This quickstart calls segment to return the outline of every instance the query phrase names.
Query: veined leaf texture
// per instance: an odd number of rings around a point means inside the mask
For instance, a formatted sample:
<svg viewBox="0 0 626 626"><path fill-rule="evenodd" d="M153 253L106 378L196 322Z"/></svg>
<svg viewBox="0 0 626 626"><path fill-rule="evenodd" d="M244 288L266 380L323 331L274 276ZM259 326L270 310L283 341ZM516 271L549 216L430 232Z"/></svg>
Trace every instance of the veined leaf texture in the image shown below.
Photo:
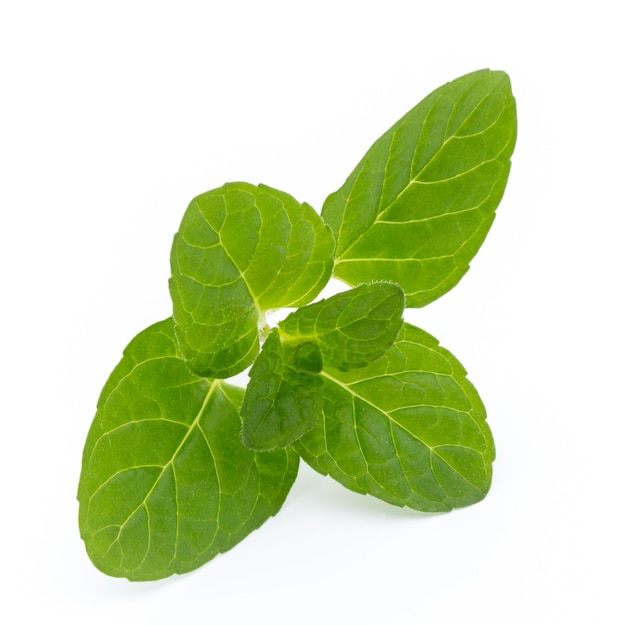
<svg viewBox="0 0 626 626"><path fill-rule="evenodd" d="M84 448L78 494L80 532L92 562L106 574L148 581L191 571L239 542L279 511L296 477L299 459L351 489L398 506L433 512L471 505L484 498L490 488L495 448L484 405L460 362L428 333L403 321L404 307L421 307L449 291L462 277L487 234L506 185L517 131L515 103L506 73L481 69L437 88L376 141L339 190L329 195L320 214L286 193L267 186L234 182L195 197L187 208L172 244L170 290L174 315L141 331L129 344L103 388ZM323 300L314 301L333 275L353 287ZM266 311L279 308L296 308L272 329L266 323ZM224 380L250 367L246 391Z"/></svg>

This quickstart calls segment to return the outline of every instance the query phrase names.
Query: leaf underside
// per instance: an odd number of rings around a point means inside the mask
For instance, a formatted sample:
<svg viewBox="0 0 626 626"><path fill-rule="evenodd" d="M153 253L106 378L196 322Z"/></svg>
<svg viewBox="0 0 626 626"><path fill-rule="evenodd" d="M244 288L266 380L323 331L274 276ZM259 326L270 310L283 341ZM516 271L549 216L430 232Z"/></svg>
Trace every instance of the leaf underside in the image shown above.
<svg viewBox="0 0 626 626"><path fill-rule="evenodd" d="M492 223L509 175L510 161L516 138L516 110L508 76L504 72L481 70L461 77L435 90L402 118L375 142L340 189L329 196L322 209L322 217L332 227L337 243L334 275L351 285L374 280L388 280L401 285L407 295L407 306L418 307L435 300L456 285L469 267L469 263L483 242Z"/></svg>
<svg viewBox="0 0 626 626"><path fill-rule="evenodd" d="M485 496L490 486L495 451L483 404L459 362L424 331L405 323L393 347L381 358L362 369L345 372L325 369L322 373L324 406L322 419L294 444L294 449L316 471L329 475L351 490L372 495L392 504L424 511L445 511L477 502Z"/></svg>
<svg viewBox="0 0 626 626"><path fill-rule="evenodd" d="M244 391L223 382L199 377L191 372L178 352L172 320L168 319L144 330L128 346L120 363L112 373L100 397L98 409L86 441L78 493L80 530L90 557L96 566L107 574L137 580L152 580L193 570L220 553L230 549L279 510L296 476L299 457L285 449L269 453L256 453L245 447L241 440L241 422L237 411Z"/></svg>

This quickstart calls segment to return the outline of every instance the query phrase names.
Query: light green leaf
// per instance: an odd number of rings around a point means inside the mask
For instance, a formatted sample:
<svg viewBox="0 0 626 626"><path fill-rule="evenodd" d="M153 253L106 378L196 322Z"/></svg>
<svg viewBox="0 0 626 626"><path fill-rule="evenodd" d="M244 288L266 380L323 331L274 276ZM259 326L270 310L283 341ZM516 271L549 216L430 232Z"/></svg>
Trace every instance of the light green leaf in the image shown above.
<svg viewBox="0 0 626 626"><path fill-rule="evenodd" d="M516 136L516 110L508 76L500 71L481 70L461 77L435 90L376 141L340 189L328 197L323 207L322 217L333 229L337 242L334 275L351 285L374 280L388 280L398 283L407 294L407 306L423 306L449 291L468 270L470 261L479 249L492 223L507 182Z"/></svg>
<svg viewBox="0 0 626 626"><path fill-rule="evenodd" d="M264 453L251 452L241 441L241 423L237 410L242 400L243 390L219 381L198 377L190 371L177 349L172 319L168 319L144 330L129 344L119 365L114 369L99 399L97 412L86 440L78 494L80 530L90 557L96 566L107 574L137 580L152 580L193 570L220 553L230 549L279 510L296 476L298 460L293 452L286 450Z"/></svg>
<svg viewBox="0 0 626 626"><path fill-rule="evenodd" d="M482 499L490 487L495 451L483 404L460 363L429 334L405 323L394 345L385 355L364 368L345 372L325 368L322 373L324 402L323 417L292 446L310 466L322 474L328 474L351 490L372 495L390 503L423 511L443 511L472 504Z"/></svg>
<svg viewBox="0 0 626 626"><path fill-rule="evenodd" d="M200 375L221 378L232 376L251 364L259 349L258 329L264 325L266 311L273 308L301 306L313 300L329 280L333 262L334 240L329 228L309 205L300 203L288 194L263 185L255 186L245 183L229 183L220 188L203 194L191 201L172 246L170 290L180 349L194 371Z"/></svg>
<svg viewBox="0 0 626 626"><path fill-rule="evenodd" d="M300 345L307 341L319 345L324 365L344 370L362 367L380 357L393 343L401 327L404 307L404 295L400 286L390 283L373 283L362 285L301 308L293 312L284 320L279 323L279 331L283 342L292 345Z"/></svg>
<svg viewBox="0 0 626 626"><path fill-rule="evenodd" d="M278 332L275 328L267 338L260 353L249 373L250 380L248 384L240 411L243 424L243 441L249 448L256 450L268 450L289 445L314 425L321 415L322 407L321 389L323 380L310 370L322 364L319 349L315 352L316 346L307 345L304 357L301 353L300 346L283 346ZM296 361L300 367L295 367Z"/></svg>

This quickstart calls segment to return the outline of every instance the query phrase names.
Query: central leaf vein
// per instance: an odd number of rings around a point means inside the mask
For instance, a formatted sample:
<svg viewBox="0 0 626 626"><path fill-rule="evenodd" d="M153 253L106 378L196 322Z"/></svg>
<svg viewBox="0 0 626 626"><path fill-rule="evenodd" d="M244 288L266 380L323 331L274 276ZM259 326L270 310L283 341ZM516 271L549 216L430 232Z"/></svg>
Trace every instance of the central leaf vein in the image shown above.
<svg viewBox="0 0 626 626"><path fill-rule="evenodd" d="M351 386L332 376L327 371L322 371L320 375L342 388L355 399L359 399L379 413L386 417L389 421L428 449L431 457L436 456L456 474L468 482L466 477L461 474L437 452L437 448L442 446L432 446L400 422L395 419L391 413L378 406L371 401L354 390ZM353 406L354 415L356 420L356 411Z"/></svg>
<svg viewBox="0 0 626 626"><path fill-rule="evenodd" d="M167 469L173 467L174 461L185 445L194 429L199 427L200 421L216 388L220 385L218 380L212 382L201 407L191 424L189 425L187 433L183 436L179 444L173 453L167 463L162 466L161 471L155 479L153 484L140 503L128 516L125 522L119 525L115 525L118 529L117 536L112 540L110 545L104 556L108 553L114 544L118 543L125 527L144 506L149 515L148 501L162 479ZM111 477L90 495L89 503L93 498L113 477ZM135 470L135 467L129 467L119 473ZM148 533L150 537L150 527L148 524Z"/></svg>

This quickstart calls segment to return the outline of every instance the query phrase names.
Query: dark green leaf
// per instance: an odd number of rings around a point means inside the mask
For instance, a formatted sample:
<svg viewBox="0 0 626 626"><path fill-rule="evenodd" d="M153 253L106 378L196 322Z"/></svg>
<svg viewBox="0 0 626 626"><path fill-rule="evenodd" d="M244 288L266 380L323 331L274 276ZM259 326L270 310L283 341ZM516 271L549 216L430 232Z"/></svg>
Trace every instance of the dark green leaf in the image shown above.
<svg viewBox="0 0 626 626"><path fill-rule="evenodd" d="M251 364L259 349L258 331L264 324L266 310L282 307L295 307L312 301L327 282L332 270L334 243L331 231L309 205L300 203L287 194L263 185L255 186L244 183L232 183L194 198L188 207L172 247L170 288L180 349L194 371L200 375L221 378L232 376Z"/></svg>
<svg viewBox="0 0 626 626"><path fill-rule="evenodd" d="M294 448L315 470L331 476L352 490L373 495L390 503L425 511L443 511L472 504L482 499L490 487L494 446L483 404L460 363L428 334L405 323L394 345L385 355L364 368L345 372L325 368L322 373L324 402L323 417L315 426L294 443Z"/></svg>
<svg viewBox="0 0 626 626"><path fill-rule="evenodd" d="M292 362L295 369L311 373L320 373L323 367L323 361L321 352L319 346L313 342L308 341L296 345L293 349L293 353Z"/></svg>
<svg viewBox="0 0 626 626"><path fill-rule="evenodd" d="M279 510L296 476L298 461L296 454L287 450L264 453L251 452L241 441L241 423L237 410L242 400L243 390L219 381L198 377L191 372L177 350L172 319L151 326L133 339L104 387L85 446L78 494L80 530L90 557L96 566L109 575L126 577L132 580L152 580L193 570L218 554L230 549Z"/></svg>
<svg viewBox="0 0 626 626"><path fill-rule="evenodd" d="M305 341L319 345L324 365L344 370L362 367L380 357L393 343L402 324L402 315L404 308L404 295L401 288L391 283L374 283L362 285L301 308L291 314L284 320L279 323L279 329L283 342L294 345L302 345Z"/></svg>
<svg viewBox="0 0 626 626"><path fill-rule="evenodd" d="M447 292L461 279L488 232L506 185L516 136L516 110L508 76L502 72L483 70L459 78L435 90L376 141L340 189L327 198L321 215L332 228L337 240L335 276L352 285L373 280L389 280L401 285L407 296L407 306L423 306Z"/></svg>
<svg viewBox="0 0 626 626"><path fill-rule="evenodd" d="M315 373L311 373L321 361L319 350L308 345L301 354L300 346L283 346L278 332L275 328L266 340L260 353L249 373L250 379L240 411L243 424L243 439L245 444L253 450L266 450L289 445L314 425L321 415L322 407L321 389L323 380ZM298 363L298 370L293 366Z"/></svg>

